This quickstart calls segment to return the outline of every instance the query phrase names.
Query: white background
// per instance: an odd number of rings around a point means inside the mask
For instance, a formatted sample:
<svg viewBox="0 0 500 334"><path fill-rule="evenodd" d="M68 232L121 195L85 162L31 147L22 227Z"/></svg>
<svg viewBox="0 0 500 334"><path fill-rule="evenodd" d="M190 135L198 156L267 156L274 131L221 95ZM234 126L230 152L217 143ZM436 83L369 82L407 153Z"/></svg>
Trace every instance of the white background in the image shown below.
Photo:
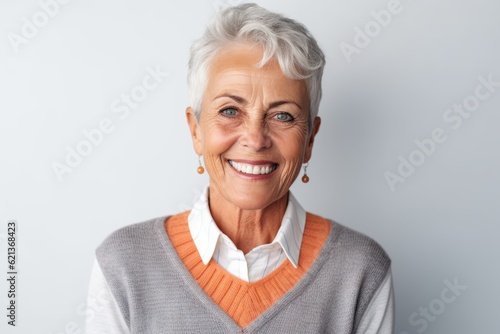
<svg viewBox="0 0 500 334"><path fill-rule="evenodd" d="M348 58L341 50L342 43L355 44L355 28L375 27L373 12L388 8L389 1L328 1L268 0L258 4L303 22L317 39L327 57L320 114L323 121L308 172L311 180L306 186L297 181L292 190L306 209L358 230L376 239L392 257L397 307L396 333L498 333L499 289L500 146L500 86L455 129L442 118L447 109L471 99L481 77L500 82L500 4L493 0L401 0L399 14L393 14L388 24L371 35L370 43ZM114 229L146 219L187 210L208 179L196 173L197 157L193 151L184 114L187 102L186 76L189 45L201 34L211 12L225 1L109 1L75 0L61 5L45 23L38 1L0 1L0 240L2 272L6 275L6 226L9 219L18 220L18 326L14 329L6 325L7 281L0 283L1 333L83 333L86 294L95 248ZM68 147L75 149L85 138L81 131L95 129L103 119L109 119L115 128L71 171L63 174L60 181L53 169L54 162L65 164ZM399 155L407 159L418 148L414 141L430 138L434 128L441 128L446 136L415 170L391 191L383 173L398 173ZM129 94L143 81L149 66L169 73L162 83L122 119L110 107L123 94ZM451 303L440 302L446 279L465 287ZM33 23L34 15L41 27L17 47L12 35L22 36L25 18ZM427 320L418 313L432 307ZM408 320L415 311L417 324Z"/></svg>

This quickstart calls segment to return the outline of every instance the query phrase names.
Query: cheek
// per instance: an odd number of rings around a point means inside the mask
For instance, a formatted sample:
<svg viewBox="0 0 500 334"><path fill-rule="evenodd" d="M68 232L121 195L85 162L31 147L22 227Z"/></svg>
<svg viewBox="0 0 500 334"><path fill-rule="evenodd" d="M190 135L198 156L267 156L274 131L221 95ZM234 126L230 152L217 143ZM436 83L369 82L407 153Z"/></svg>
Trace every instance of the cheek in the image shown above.
<svg viewBox="0 0 500 334"><path fill-rule="evenodd" d="M300 172L306 149L307 132L302 131L298 129L284 132L274 140L275 144L279 149L280 153L285 164L284 164L281 176L281 184L289 186L295 179Z"/></svg>
<svg viewBox="0 0 500 334"><path fill-rule="evenodd" d="M217 159L217 156L227 151L236 141L238 137L238 133L234 129L230 129L227 127L211 123L213 124L207 124L204 128L203 134L204 140L203 146L205 158Z"/></svg>
<svg viewBox="0 0 500 334"><path fill-rule="evenodd" d="M301 164L306 148L307 132L297 128L298 129L289 129L275 134L274 138L274 142L277 147L279 147L281 154L286 161L291 164L295 164L296 163Z"/></svg>

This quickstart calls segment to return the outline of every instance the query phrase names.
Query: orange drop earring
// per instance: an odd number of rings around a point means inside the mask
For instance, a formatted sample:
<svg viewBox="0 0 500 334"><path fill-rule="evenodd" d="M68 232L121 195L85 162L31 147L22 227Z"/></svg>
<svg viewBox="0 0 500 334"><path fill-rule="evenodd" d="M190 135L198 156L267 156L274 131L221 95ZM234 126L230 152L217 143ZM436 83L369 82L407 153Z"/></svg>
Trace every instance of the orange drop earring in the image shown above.
<svg viewBox="0 0 500 334"><path fill-rule="evenodd" d="M198 159L199 165L197 169L197 173L201 175L202 174L203 174L205 170L203 166L202 167L201 159L201 155L198 155Z"/></svg>
<svg viewBox="0 0 500 334"><path fill-rule="evenodd" d="M307 162L303 164L304 171L304 175L302 177L302 181L303 183L307 183L309 182L309 178L307 174L307 172L308 162Z"/></svg>

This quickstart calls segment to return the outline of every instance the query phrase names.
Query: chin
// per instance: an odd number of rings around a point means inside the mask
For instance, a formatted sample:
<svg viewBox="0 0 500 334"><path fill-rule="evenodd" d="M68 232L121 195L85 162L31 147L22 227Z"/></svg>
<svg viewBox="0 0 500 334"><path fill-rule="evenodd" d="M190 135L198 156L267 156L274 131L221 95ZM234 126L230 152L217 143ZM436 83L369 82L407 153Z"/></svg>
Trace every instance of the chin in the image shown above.
<svg viewBox="0 0 500 334"><path fill-rule="evenodd" d="M239 192L235 191L231 194L227 192L228 199L237 207L243 210L258 210L263 209L275 202L280 198L276 197L270 197L271 192L270 190L260 189L256 191L252 191L247 188L247 189ZM235 195L233 194L238 193Z"/></svg>

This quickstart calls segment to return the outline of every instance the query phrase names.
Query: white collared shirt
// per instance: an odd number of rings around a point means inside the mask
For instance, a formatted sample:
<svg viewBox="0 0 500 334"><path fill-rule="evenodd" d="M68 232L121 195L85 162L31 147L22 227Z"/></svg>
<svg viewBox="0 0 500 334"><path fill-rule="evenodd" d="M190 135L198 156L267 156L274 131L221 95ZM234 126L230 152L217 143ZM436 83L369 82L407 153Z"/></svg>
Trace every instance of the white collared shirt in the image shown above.
<svg viewBox="0 0 500 334"><path fill-rule="evenodd" d="M278 231L273 241L269 244L257 246L245 255L225 234L221 232L211 215L208 200L209 187L206 187L188 217L189 229L194 242L204 264L208 264L211 258L229 273L247 282L254 282L269 274L287 259L297 268L300 250L306 218L306 212L290 192L287 207Z"/></svg>

